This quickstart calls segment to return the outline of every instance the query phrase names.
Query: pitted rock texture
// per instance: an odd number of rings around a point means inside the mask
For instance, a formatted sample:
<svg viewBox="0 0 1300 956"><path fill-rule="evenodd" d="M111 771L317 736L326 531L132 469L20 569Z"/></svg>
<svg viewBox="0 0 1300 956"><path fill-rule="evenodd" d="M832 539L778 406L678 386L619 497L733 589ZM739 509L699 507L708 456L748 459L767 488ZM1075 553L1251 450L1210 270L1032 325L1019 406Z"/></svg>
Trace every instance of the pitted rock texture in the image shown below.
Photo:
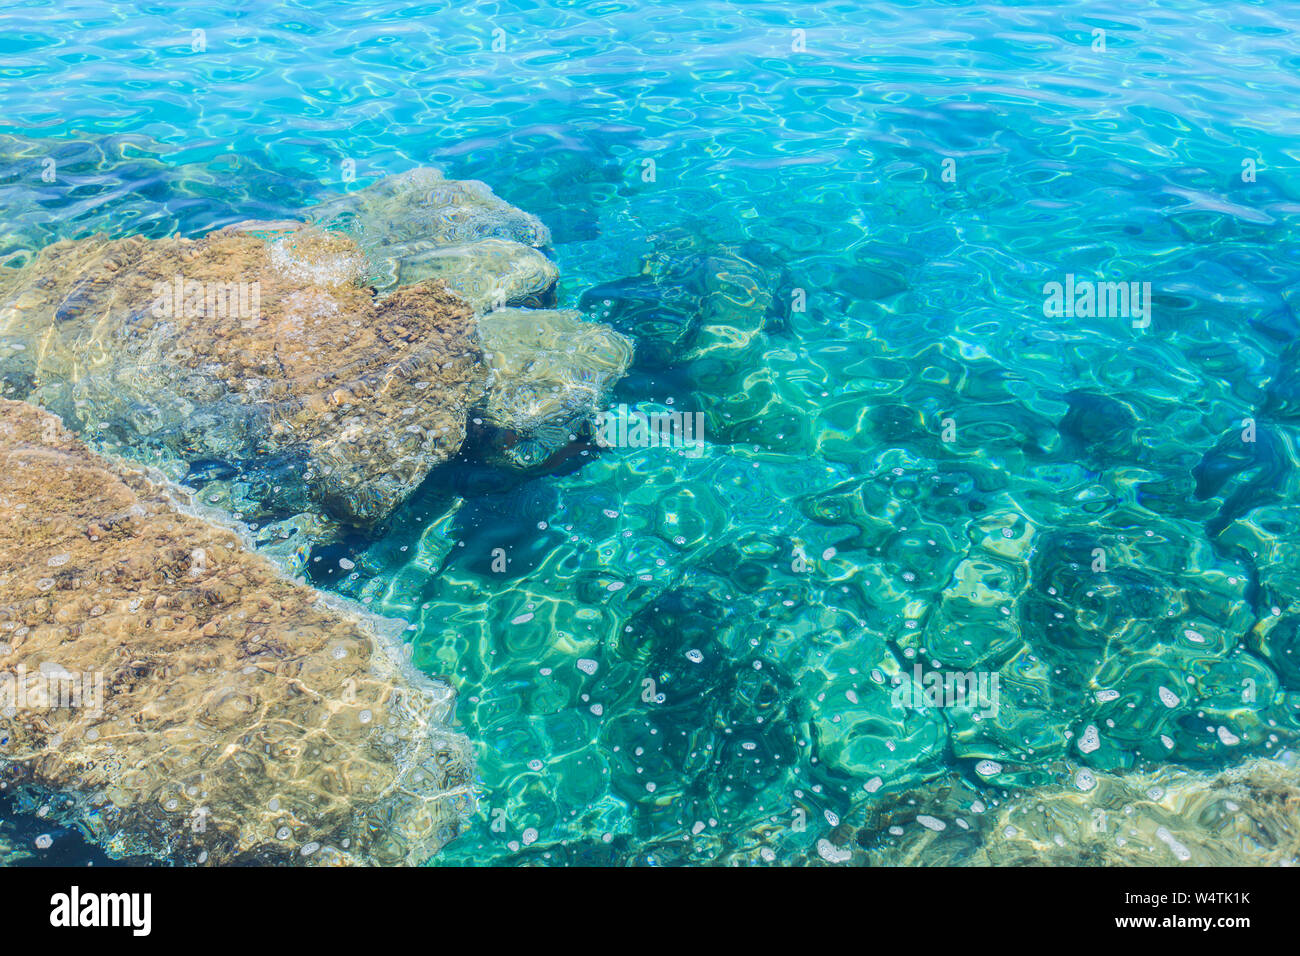
<svg viewBox="0 0 1300 956"><path fill-rule="evenodd" d="M407 863L423 861L456 833L471 804L471 753L466 738L448 728L453 693L405 664L398 640L365 615L281 576L269 562L249 551L235 533L180 510L185 500L155 474L94 455L53 416L24 402L0 401L0 636L0 778L6 785L75 795L81 809L77 820L114 854L153 855L178 862Z"/></svg>
<svg viewBox="0 0 1300 956"><path fill-rule="evenodd" d="M480 359L472 310L436 281L400 288L380 301L357 281L368 265L359 248L345 236L308 229L267 233L236 227L197 239L92 238L49 245L24 269L0 277L0 367L6 397L29 399L62 415L78 432L140 460L151 460L147 450L189 463L221 462L240 474L256 514L281 515L320 510L345 523L366 526L384 517L420 483L433 466L455 454L464 438L467 410L480 399Z"/></svg>

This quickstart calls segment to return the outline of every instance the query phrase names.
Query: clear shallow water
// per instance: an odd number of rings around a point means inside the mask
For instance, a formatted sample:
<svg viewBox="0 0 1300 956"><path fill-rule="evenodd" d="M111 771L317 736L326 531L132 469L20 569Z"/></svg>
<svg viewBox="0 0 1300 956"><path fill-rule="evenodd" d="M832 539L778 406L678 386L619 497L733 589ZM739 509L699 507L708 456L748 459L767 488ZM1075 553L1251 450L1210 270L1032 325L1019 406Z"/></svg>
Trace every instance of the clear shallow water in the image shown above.
<svg viewBox="0 0 1300 956"><path fill-rule="evenodd" d="M352 541L313 565L315 580L411 621L417 663L457 685L462 725L478 743L483 813L439 863L659 863L804 858L835 819L955 771L990 798L1079 770L1132 770L1169 761L1210 768L1289 746L1297 724L1296 407L1294 403L1299 9L1295 4L824 5L607 3L532 6L259 5L228 16L158 7L26 5L6 12L0 52L5 259L17 265L33 242L94 232L195 235L240 219L285 217L342 182L347 160L361 181L431 163L457 178L479 178L552 228L561 299L638 336L638 362L614 400L705 412L710 448L697 460L663 449L592 449L526 481L470 463L435 477L379 541ZM917 664L1001 676L998 716L976 722L968 708L898 708L889 682ZM1046 317L1043 284L1067 276L1152 284L1152 319ZM53 156L60 181L41 183L42 160ZM1237 441L1244 419L1257 421L1258 441ZM508 570L492 572L494 548L507 550Z"/></svg>

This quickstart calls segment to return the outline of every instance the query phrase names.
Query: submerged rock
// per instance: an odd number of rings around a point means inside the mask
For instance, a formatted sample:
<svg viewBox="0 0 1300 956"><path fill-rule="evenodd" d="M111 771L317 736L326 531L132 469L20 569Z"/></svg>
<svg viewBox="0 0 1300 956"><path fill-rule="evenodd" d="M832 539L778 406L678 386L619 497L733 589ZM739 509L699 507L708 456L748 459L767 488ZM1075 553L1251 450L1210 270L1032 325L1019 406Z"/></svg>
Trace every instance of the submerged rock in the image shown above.
<svg viewBox="0 0 1300 956"><path fill-rule="evenodd" d="M0 363L9 397L26 398L62 414L74 429L98 441L115 442L133 458L150 460L148 449L164 459L225 464L240 474L267 515L322 510L347 524L368 525L389 513L437 464L457 452L464 437L466 413L479 396L479 355L471 309L435 282L399 289L379 302L355 281L366 261L350 239L309 229L275 233L269 243L244 226L195 239L96 238L47 246L26 268L0 279Z"/></svg>
<svg viewBox="0 0 1300 956"><path fill-rule="evenodd" d="M384 271L374 281L376 289L382 292L430 278L440 279L479 313L509 305L550 305L559 271L554 263L539 251L516 242L491 238L472 243L449 246L433 244L423 240L400 244L391 248L392 257L382 260Z"/></svg>
<svg viewBox="0 0 1300 956"><path fill-rule="evenodd" d="M471 751L465 737L449 729L452 691L411 669L384 623L282 577L268 561L250 552L236 534L182 510L185 497L153 473L95 456L52 415L24 403L0 400L0 506L8 517L0 529L0 779L7 786L72 794L79 809L69 815L116 855L148 854L176 862L411 863L425 859L455 835L471 803Z"/></svg>
<svg viewBox="0 0 1300 956"><path fill-rule="evenodd" d="M897 865L1088 866L1235 866L1296 865L1300 858L1300 773L1293 761L1257 759L1218 773L1192 772L1171 765L1150 773L1125 775L1079 771L1068 784L1033 788L994 807L971 809L971 799L955 791L944 804L900 805L893 815L903 832L902 838L868 849L865 857L875 865ZM950 824L961 819L968 827L950 826L935 833L911 822L919 812Z"/></svg>
<svg viewBox="0 0 1300 956"><path fill-rule="evenodd" d="M313 223L354 236L372 264L371 282L380 293L436 275L482 312L503 305L547 305L559 271L538 249L550 245L550 232L537 218L500 200L484 182L446 180L437 169L421 167L400 175L388 177L359 190L311 207L307 213Z"/></svg>
<svg viewBox="0 0 1300 956"><path fill-rule="evenodd" d="M535 217L501 200L484 182L448 180L436 169L422 166L402 174L386 177L364 188L309 208L312 221L333 229L356 229L362 237L362 245L384 246L419 239L431 240L450 245L490 238L505 239L537 247L550 245L550 231Z"/></svg>
<svg viewBox="0 0 1300 956"><path fill-rule="evenodd" d="M406 284L436 278L469 303L480 317L478 327L487 366L487 391L479 412L489 428L499 430L488 443L498 458L517 468L542 464L571 441L595 413L614 382L626 373L631 360L631 341L605 325L579 320L580 313L545 309L555 303L556 266L540 249L550 244L550 232L536 217L510 206L479 181L447 181L437 169L419 168L312 207L307 214L316 225L352 234L372 265L368 280L381 296Z"/></svg>
<svg viewBox="0 0 1300 956"><path fill-rule="evenodd" d="M369 529L392 513L437 465L459 452L472 411L499 431L512 465L539 464L568 443L630 364L631 344L606 326L576 320L578 313L511 309L552 304L558 269L540 249L551 237L540 221L500 200L483 183L447 181L434 169L415 169L307 210L315 223L247 220L195 240L96 237L52 244L21 270L0 270L0 393L52 409L96 448L162 468L171 477L200 487L203 500L258 525L294 521L258 535L266 550L296 570L314 545L339 535L342 525ZM494 360L481 362L480 337L490 345Z"/></svg>
<svg viewBox="0 0 1300 956"><path fill-rule="evenodd" d="M728 244L702 244L697 234L685 231L658 236L655 251L644 258L640 274L592 287L582 294L580 306L608 321L615 329L636 338L641 364L665 366L701 360L738 367L757 341L775 308L773 296L782 279L744 256L740 250Z"/></svg>
<svg viewBox="0 0 1300 956"><path fill-rule="evenodd" d="M479 331L489 378L483 417L488 424L510 433L501 452L508 462L520 466L540 463L572 440L600 408L613 384L625 374L634 354L631 341L607 326L583 320L579 312L567 310L534 310L506 308L480 318Z"/></svg>
<svg viewBox="0 0 1300 956"><path fill-rule="evenodd" d="M1223 503L1218 513L1205 526L1211 539L1220 534L1235 521L1253 510L1290 497L1287 493L1293 487L1298 457L1294 441L1286 429L1271 425L1254 426L1229 432L1207 451L1192 470L1195 483L1194 496L1199 500L1222 498Z"/></svg>
<svg viewBox="0 0 1300 956"><path fill-rule="evenodd" d="M791 449L791 436L807 431L809 420L801 384L783 374L782 366L788 363L769 333L785 321L787 275L755 243L705 241L712 229L704 225L697 229L672 230L654 237L654 251L643 259L640 274L588 289L580 299L580 307L636 341L638 370L655 375L671 368L673 379L690 384L690 393L674 395L680 406L706 413L710 440L725 443L779 444Z"/></svg>

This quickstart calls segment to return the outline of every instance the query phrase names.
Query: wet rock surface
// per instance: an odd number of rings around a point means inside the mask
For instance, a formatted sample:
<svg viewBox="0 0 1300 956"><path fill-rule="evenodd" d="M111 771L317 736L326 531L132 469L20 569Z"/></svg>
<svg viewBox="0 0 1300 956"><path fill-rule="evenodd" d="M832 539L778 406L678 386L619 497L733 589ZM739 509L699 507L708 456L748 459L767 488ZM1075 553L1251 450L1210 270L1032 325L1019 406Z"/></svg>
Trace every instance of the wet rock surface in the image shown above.
<svg viewBox="0 0 1300 956"><path fill-rule="evenodd" d="M419 167L309 208L305 213L316 225L353 236L372 264L368 282L383 295L396 287L438 276L480 312L508 305L543 306L553 304L553 288L559 272L549 258L539 250L550 245L550 232L539 219L502 201L483 182L446 180L437 169Z"/></svg>
<svg viewBox="0 0 1300 956"><path fill-rule="evenodd" d="M558 270L553 262L536 249L512 241L490 238L471 243L446 246L422 240L403 243L386 250L391 257L380 260L384 271L372 280L380 292L432 278L438 279L481 314L496 308L520 305L541 306L553 303Z"/></svg>
<svg viewBox="0 0 1300 956"><path fill-rule="evenodd" d="M489 387L482 417L491 425L508 433L502 443L501 455L508 463L521 467L542 462L582 432L604 402L614 383L625 374L632 359L633 345L630 339L604 325L583 320L580 312L569 310L535 310L506 308L488 314L478 322L485 363L489 370Z"/></svg>
<svg viewBox="0 0 1300 956"><path fill-rule="evenodd" d="M0 361L8 397L29 399L65 416L78 432L118 445L133 457L146 459L149 448L174 461L223 463L244 476L264 514L322 511L348 524L366 525L384 516L463 441L466 410L477 400L479 355L471 310L436 282L403 288L379 302L354 280L364 261L354 243L341 236L307 230L282 235L273 242L233 229L194 240L94 239L50 245L28 267L0 280Z"/></svg>
<svg viewBox="0 0 1300 956"><path fill-rule="evenodd" d="M281 526L258 534L297 567L312 544L336 536L340 527L370 528L390 515L435 466L458 454L472 409L509 432L505 460L517 466L539 463L563 446L630 363L630 343L604 325L577 321L577 313L544 311L521 339L501 334L522 312L509 306L552 305L558 269L541 250L550 235L538 219L499 200L484 183L448 181L432 169L415 169L308 209L314 226L291 220L241 222L198 239L92 238L47 245L22 269L0 271L0 394L46 406L98 448L165 469L172 478L201 487L204 500L243 519ZM495 364L481 362L480 335L494 344Z"/></svg>
<svg viewBox="0 0 1300 956"><path fill-rule="evenodd" d="M96 456L49 414L28 404L0 399L0 512L0 657L6 697L0 710L0 779L6 789L70 795L74 807L65 811L115 855L150 855L186 863L420 863L454 836L470 806L471 755L465 737L449 729L452 691L409 667L391 625L286 579L233 532L187 512L185 495L152 472Z"/></svg>
<svg viewBox="0 0 1300 956"><path fill-rule="evenodd" d="M372 249L414 240L427 240L452 245L492 238L505 239L539 248L551 244L550 230L535 217L498 198L484 182L448 180L436 169L422 166L402 174L386 177L366 187L311 207L308 211L312 222L334 229L358 231L364 245Z"/></svg>

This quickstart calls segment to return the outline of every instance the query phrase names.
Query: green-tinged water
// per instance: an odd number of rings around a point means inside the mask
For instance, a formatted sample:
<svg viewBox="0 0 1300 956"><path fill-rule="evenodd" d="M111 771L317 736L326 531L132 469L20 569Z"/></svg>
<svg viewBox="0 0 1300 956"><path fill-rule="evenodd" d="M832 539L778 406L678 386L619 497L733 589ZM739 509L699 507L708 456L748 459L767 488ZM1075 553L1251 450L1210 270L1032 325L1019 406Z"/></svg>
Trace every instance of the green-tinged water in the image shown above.
<svg viewBox="0 0 1300 956"><path fill-rule="evenodd" d="M479 811L436 865L840 862L949 862L963 852L903 853L941 805L947 834L981 831L980 815L1043 792L1112 792L1114 775L1204 774L1293 750L1300 725L1300 326L1297 322L1300 10L1291 4L781 4L711 2L497 7L308 4L170 19L161 11L127 19L111 4L77 4L80 26L33 5L0 53L2 256L15 267L48 241L90 234L197 235L240 220L284 218L336 191L433 163L452 177L480 179L551 229L558 302L631 338L636 358L611 395L605 435L577 431L545 466L508 467L477 432L384 524L312 552L309 580L406 622L416 666L451 683L478 761ZM690 439L663 448L638 430L638 414L693 424ZM56 183L41 182L45 156L60 170ZM191 50L190 28L206 30L204 51Z"/></svg>

